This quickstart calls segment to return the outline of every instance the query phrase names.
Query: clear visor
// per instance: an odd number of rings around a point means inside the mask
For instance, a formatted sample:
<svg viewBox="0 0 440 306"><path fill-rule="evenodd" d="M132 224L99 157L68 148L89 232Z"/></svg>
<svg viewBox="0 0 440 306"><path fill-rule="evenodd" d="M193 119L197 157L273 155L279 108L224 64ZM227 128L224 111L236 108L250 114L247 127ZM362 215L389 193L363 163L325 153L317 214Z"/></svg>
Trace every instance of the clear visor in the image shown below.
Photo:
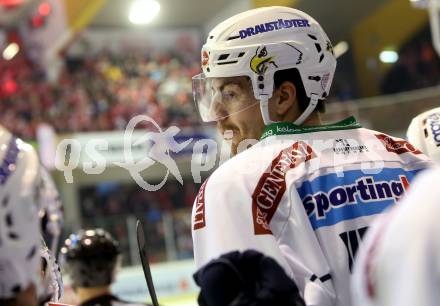
<svg viewBox="0 0 440 306"><path fill-rule="evenodd" d="M241 112L255 106L258 102L254 102L251 84L249 77L208 78L202 73L192 78L193 94L195 103L202 120L206 122L219 121L228 117L233 114Z"/></svg>

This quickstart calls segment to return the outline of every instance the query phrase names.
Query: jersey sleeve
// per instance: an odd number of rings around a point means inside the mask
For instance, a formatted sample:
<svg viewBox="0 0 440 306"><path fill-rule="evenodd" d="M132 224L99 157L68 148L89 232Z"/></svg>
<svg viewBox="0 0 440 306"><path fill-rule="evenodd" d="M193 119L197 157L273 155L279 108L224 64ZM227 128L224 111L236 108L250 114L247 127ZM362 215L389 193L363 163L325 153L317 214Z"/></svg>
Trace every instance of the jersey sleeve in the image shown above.
<svg viewBox="0 0 440 306"><path fill-rule="evenodd" d="M262 235L255 235L254 230L254 221L252 211L252 200L251 196L246 188L245 183L238 180L233 180L229 177L219 177L214 175L207 179L201 187L194 203L192 214L192 232L194 247L194 255L197 268L199 268L206 264L211 260L216 258L225 253L233 251L241 251L252 249L260 252L275 259L284 269L289 276L293 277L288 264L283 257L274 236L270 234Z"/></svg>
<svg viewBox="0 0 440 306"><path fill-rule="evenodd" d="M440 214L440 209L438 201L440 194L440 190L434 186L440 179L440 169L435 172L429 172L422 174L413 186L412 191L400 206L396 216L392 219L383 241L378 250L378 256L376 276L378 285L377 298L381 305L397 305L401 306L418 305L435 306L440 300L440 293L438 289L440 278L440 225L437 218Z"/></svg>
<svg viewBox="0 0 440 306"><path fill-rule="evenodd" d="M368 238L366 247L360 256L355 271L355 289L360 290L365 299L359 302L353 297L353 305L377 305L404 306L421 305L432 306L437 305L440 300L440 293L437 286L440 281L440 225L437 219L440 214L440 208L438 201L440 190L435 189L434 182L440 181L440 171L423 173L416 180L406 198L390 212L388 217L378 221L374 226L374 230Z"/></svg>

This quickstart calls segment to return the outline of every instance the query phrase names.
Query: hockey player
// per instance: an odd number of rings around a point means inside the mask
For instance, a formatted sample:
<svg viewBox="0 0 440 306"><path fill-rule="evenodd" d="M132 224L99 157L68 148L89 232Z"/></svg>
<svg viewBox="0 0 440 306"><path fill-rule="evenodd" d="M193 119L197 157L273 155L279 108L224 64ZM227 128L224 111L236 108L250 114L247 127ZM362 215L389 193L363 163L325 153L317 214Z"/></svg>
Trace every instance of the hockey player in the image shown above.
<svg viewBox="0 0 440 306"><path fill-rule="evenodd" d="M72 282L72 286L79 298L79 306L145 306L145 304L130 303L122 301L111 294L111 285L114 280L117 268L120 263L120 252L118 242L112 238L110 234L102 229L92 229L90 230L82 230L75 234L72 234L65 242L61 250L62 255L66 263L66 271Z"/></svg>
<svg viewBox="0 0 440 306"><path fill-rule="evenodd" d="M408 194L386 215L375 221L366 238L365 245L360 249L359 256L356 262L353 280L353 306L399 306L420 305L429 306L440 305L440 293L438 289L440 284L440 224L437 219L440 214L440 190L438 186L440 179L440 169L438 166L421 174L417 177ZM408 140L422 150L436 162L440 164L440 107L421 114L413 119L407 133Z"/></svg>
<svg viewBox="0 0 440 306"><path fill-rule="evenodd" d="M42 184L42 172L37 155L31 146L14 137L0 125L0 305L7 306L32 306L37 305L53 293L47 285L54 283L48 282L50 274L47 269L48 274L42 278L42 272L40 252L41 246L40 234L41 222L38 214L43 208L41 195L46 192Z"/></svg>
<svg viewBox="0 0 440 306"><path fill-rule="evenodd" d="M233 131L232 148L237 155L221 165L202 185L193 207L192 222L195 261L198 269L224 253L254 249L275 259L296 283L307 305L350 305L350 278L353 259L361 239L374 218L403 195L414 175L428 164L426 156L405 141L374 131L362 128L352 116L338 123L323 125L319 113L324 110L324 100L329 92L336 65L331 43L319 24L310 16L295 9L283 7L269 7L250 10L232 17L216 26L209 34L201 53L203 74L193 77L194 98L203 121L215 121L220 132Z"/></svg>

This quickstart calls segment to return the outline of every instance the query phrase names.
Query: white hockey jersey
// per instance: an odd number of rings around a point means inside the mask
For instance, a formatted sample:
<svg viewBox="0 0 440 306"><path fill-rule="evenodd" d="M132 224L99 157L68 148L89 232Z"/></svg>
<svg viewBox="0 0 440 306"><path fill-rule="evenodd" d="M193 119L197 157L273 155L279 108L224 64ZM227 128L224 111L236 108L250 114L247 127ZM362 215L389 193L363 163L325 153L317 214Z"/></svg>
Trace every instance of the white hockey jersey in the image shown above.
<svg viewBox="0 0 440 306"><path fill-rule="evenodd" d="M355 266L353 276L353 306L412 306L416 305L433 306L440 304L440 223L437 219L440 215L440 190L438 186L440 179L440 167L420 175L414 182L408 195L386 214L375 220L360 251Z"/></svg>
<svg viewBox="0 0 440 306"><path fill-rule="evenodd" d="M374 218L403 195L413 177L429 163L427 157L404 140L394 138L362 127L351 117L335 124L313 127L301 127L288 123L277 123L267 126L260 142L221 165L202 185L193 207L192 222L195 261L198 268L224 253L235 250L255 249L276 259L297 284L308 305L331 305L350 306L350 278L354 255L367 228Z"/></svg>

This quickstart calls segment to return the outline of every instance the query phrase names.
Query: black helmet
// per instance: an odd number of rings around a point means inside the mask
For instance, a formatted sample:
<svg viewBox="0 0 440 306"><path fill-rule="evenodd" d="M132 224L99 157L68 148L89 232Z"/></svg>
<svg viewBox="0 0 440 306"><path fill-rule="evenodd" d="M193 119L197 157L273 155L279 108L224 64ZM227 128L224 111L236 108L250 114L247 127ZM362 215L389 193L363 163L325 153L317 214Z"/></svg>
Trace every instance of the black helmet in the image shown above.
<svg viewBox="0 0 440 306"><path fill-rule="evenodd" d="M88 230L82 230L75 234L71 234L69 238L65 240L64 246L60 249L66 264L66 271L69 275L72 281L73 287L93 287L106 286L112 283L119 257L120 251L118 243L109 233L102 229L92 229Z"/></svg>

